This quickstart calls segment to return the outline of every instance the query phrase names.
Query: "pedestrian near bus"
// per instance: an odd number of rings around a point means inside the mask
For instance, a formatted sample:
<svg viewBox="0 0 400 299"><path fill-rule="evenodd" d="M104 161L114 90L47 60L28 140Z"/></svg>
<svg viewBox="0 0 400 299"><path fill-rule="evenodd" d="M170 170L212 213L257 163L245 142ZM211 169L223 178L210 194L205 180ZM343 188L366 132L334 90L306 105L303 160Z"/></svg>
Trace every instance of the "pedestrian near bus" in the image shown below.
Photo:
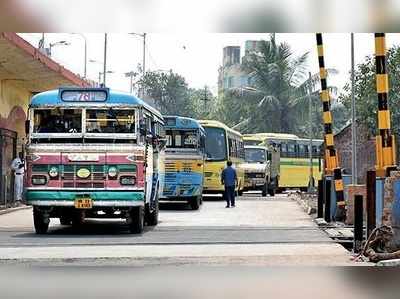
<svg viewBox="0 0 400 299"><path fill-rule="evenodd" d="M237 184L237 175L236 170L232 167L232 163L233 162L229 161L227 163L227 167L222 171L221 176L221 183L224 185L225 189L224 195L227 203L226 208L229 208L230 206L235 207L235 187Z"/></svg>
<svg viewBox="0 0 400 299"><path fill-rule="evenodd" d="M11 167L14 172L15 179L14 182L14 193L15 201L16 205L22 205L22 201L24 184L24 173L25 171L24 166L23 153L19 151L19 156L14 159L11 164Z"/></svg>

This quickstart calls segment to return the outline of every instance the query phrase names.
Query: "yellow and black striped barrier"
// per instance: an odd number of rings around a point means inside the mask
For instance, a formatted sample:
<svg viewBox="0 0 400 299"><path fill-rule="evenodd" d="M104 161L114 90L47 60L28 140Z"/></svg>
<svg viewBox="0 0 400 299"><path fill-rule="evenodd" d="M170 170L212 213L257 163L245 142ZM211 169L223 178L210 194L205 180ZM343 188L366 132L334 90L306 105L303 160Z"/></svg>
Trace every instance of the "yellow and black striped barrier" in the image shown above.
<svg viewBox="0 0 400 299"><path fill-rule="evenodd" d="M342 174L341 169L339 166L339 160L337 152L334 145L333 131L330 95L327 84L327 73L324 61L324 51L322 34L317 32L316 37L320 74L321 90L320 94L323 106L324 137L325 139L325 175L333 175L336 194L336 199L338 208L344 208L345 203L344 198Z"/></svg>
<svg viewBox="0 0 400 299"><path fill-rule="evenodd" d="M376 65L376 88L378 96L378 134L376 137L376 173L378 177L385 177L387 174L387 170L394 167L396 163L396 159L395 140L394 135L391 134L391 122L390 111L388 107L388 95L389 87L388 76L386 68L386 52L385 33L375 33L375 43Z"/></svg>

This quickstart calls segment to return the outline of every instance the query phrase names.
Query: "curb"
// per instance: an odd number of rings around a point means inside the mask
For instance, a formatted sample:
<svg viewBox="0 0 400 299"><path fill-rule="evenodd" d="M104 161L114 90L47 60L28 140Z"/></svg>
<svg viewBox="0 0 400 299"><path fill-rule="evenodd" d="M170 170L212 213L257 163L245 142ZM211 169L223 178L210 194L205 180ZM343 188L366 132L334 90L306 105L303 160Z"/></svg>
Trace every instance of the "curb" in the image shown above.
<svg viewBox="0 0 400 299"><path fill-rule="evenodd" d="M394 259L392 260L388 260L380 261L375 265L378 267L399 267L400 265L400 259Z"/></svg>
<svg viewBox="0 0 400 299"><path fill-rule="evenodd" d="M3 215L18 211L23 210L31 209L33 207L29 206L25 206L23 207L7 208L8 209L0 210L0 215Z"/></svg>

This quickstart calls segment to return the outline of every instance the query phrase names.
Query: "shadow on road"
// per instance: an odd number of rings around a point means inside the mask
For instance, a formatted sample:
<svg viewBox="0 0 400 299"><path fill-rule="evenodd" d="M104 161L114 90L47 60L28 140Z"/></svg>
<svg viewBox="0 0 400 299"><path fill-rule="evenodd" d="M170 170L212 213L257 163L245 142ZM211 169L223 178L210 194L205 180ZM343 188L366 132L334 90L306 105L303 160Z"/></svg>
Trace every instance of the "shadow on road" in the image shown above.
<svg viewBox="0 0 400 299"><path fill-rule="evenodd" d="M46 238L63 237L70 236L74 238L78 237L89 238L96 238L100 236L107 236L107 238L117 238L121 236L125 237L127 236L135 238L142 236L139 234L131 234L125 221L123 220L105 220L87 219L83 224L78 227L70 226L54 226L50 227L48 233L45 235L38 235L34 232L30 233L25 233L14 235L15 238ZM144 233L153 231L154 227L152 226L146 226L144 229Z"/></svg>

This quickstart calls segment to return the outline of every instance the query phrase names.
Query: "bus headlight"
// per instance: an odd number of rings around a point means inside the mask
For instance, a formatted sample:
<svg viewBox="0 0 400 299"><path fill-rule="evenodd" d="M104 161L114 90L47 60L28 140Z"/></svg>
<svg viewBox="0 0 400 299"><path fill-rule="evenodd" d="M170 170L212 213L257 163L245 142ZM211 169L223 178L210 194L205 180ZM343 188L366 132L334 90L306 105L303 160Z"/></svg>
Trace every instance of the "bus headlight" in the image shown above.
<svg viewBox="0 0 400 299"><path fill-rule="evenodd" d="M120 179L120 184L123 185L135 185L136 182L136 178L133 176L122 176Z"/></svg>
<svg viewBox="0 0 400 299"><path fill-rule="evenodd" d="M50 168L49 172L49 176L52 178L56 178L58 175L58 168L54 166Z"/></svg>
<svg viewBox="0 0 400 299"><path fill-rule="evenodd" d="M116 178L118 174L118 171L116 167L109 167L108 172L108 176L111 178Z"/></svg>
<svg viewBox="0 0 400 299"><path fill-rule="evenodd" d="M31 180L33 185L45 185L47 183L47 179L46 176L42 175L34 175Z"/></svg>

